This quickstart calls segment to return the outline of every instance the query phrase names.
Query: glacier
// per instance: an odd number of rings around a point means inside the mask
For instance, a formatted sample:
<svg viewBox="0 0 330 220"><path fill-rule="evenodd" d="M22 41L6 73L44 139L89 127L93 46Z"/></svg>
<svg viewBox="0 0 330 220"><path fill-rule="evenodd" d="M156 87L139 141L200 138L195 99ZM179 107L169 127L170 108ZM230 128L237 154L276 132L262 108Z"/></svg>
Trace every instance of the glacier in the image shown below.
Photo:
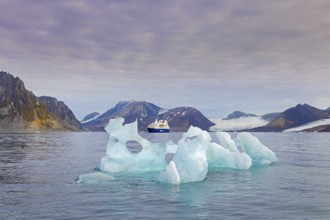
<svg viewBox="0 0 330 220"><path fill-rule="evenodd" d="M254 165L260 165L264 166L279 162L275 153L265 146L254 136L247 132L238 133L237 138L233 140L228 132L216 132L214 136L216 140L212 140L210 133L202 130L198 127L190 126L187 132L183 133L182 137L176 144L170 140L165 143L154 143L142 137L138 132L137 125L137 121L129 124L124 124L124 118L110 119L106 129L109 135L109 139L105 156L102 157L98 167L100 173L83 174L78 177L76 183L89 183L107 181L113 180L119 174L136 172L140 173L155 172L157 181L163 183L178 185L184 183L203 181L210 169L215 170L226 168L242 170L248 170Z"/></svg>

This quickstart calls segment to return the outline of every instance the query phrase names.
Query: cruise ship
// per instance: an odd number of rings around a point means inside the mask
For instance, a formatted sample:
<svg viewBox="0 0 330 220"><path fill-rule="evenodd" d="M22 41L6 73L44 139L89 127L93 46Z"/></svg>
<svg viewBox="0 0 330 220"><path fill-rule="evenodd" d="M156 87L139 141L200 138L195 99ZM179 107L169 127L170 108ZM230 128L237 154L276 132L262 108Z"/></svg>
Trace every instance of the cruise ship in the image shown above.
<svg viewBox="0 0 330 220"><path fill-rule="evenodd" d="M170 128L168 124L167 120L157 120L156 118L155 122L152 123L148 125L148 132L151 133L168 133L170 132Z"/></svg>

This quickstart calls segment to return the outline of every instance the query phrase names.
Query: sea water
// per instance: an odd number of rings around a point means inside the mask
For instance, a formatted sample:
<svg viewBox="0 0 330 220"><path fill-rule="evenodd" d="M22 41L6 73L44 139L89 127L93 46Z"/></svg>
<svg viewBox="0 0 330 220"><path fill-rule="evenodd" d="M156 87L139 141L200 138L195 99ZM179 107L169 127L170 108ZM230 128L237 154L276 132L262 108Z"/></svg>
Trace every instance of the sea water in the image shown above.
<svg viewBox="0 0 330 220"><path fill-rule="evenodd" d="M89 184L76 184L75 180L80 174L93 172L99 164L100 160L105 154L107 141L109 137L107 133L49 133L45 134L0 134L0 219L330 219L330 133L253 133L262 143L276 153L279 160L275 165L263 167L258 166L245 170L220 169L208 171L205 181L175 185L156 182L157 173L150 172L144 173L124 174L118 178L104 182ZM142 136L153 142L165 143L170 139L175 142L182 137L182 133L158 134L151 134L143 133Z"/></svg>

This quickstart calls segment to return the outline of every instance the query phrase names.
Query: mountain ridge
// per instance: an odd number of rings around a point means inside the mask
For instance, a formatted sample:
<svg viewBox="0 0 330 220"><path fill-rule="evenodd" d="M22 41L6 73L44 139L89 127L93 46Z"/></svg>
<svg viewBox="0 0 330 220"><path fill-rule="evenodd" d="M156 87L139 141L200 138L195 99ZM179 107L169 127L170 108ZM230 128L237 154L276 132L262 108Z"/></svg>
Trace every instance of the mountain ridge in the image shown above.
<svg viewBox="0 0 330 220"><path fill-rule="evenodd" d="M94 113L86 119L83 124L76 119L73 113L65 103L52 97L43 96L38 98L30 91L26 89L24 83L19 77L15 77L11 74L0 70L0 132L33 132L56 131L87 131L86 128L95 131L103 131L111 118L121 117L125 119L125 123L130 123L138 119L139 131L146 131L148 124L152 123L155 119L164 119L168 120L172 131L186 131L192 125L200 128L204 130L209 130L214 124L199 111L192 107L179 107L171 109L165 109L151 103L144 101L123 101L119 102L112 108L102 114ZM268 124L258 127L250 129L249 131L273 131L278 132L306 124L315 121L330 118L330 107L324 110L305 104L299 104L280 113L271 113L261 116L257 116L269 122ZM257 115L236 111L227 116L228 122L232 118L239 119L251 117L256 117ZM313 128L309 128L305 131L329 132L330 126L326 124ZM260 121L254 121L256 125ZM243 124L240 128L244 126L249 127Z"/></svg>
<svg viewBox="0 0 330 220"><path fill-rule="evenodd" d="M240 111L234 111L234 112L230 114L225 118L222 120L238 119L236 118L247 117L257 117L257 115L249 113L247 113Z"/></svg>
<svg viewBox="0 0 330 220"><path fill-rule="evenodd" d="M315 121L323 119L326 119L330 117L330 115L327 111L316 108L307 104L299 104L294 107L292 107L288 109L283 112L276 118L271 121L266 125L258 128L251 129L251 131L262 132L278 132L291 128Z"/></svg>
<svg viewBox="0 0 330 220"><path fill-rule="evenodd" d="M62 101L60 101L53 97L45 96L38 97L38 99L44 103L49 111L60 120L64 123L66 127L73 131L87 131L80 122L81 121L77 120L74 114L70 108Z"/></svg>
<svg viewBox="0 0 330 220"><path fill-rule="evenodd" d="M15 77L11 74L0 70L0 132L4 133L13 132L21 132L19 133L31 132L64 131L72 131L72 127L69 126L52 113L44 103L30 91L26 89L23 81L19 77Z"/></svg>
<svg viewBox="0 0 330 220"><path fill-rule="evenodd" d="M130 123L136 120L138 121L138 127L139 131L147 131L147 126L151 123L155 121L156 119L167 120L172 131L186 131L192 125L200 128L204 130L208 130L214 124L205 117L201 112L196 109L192 107L178 107L171 109L165 109L158 106L152 103L144 101L119 101L115 106L99 116L96 119L82 124L87 128L92 131L104 131L104 128L108 123L110 119L120 117L124 118L124 124Z"/></svg>

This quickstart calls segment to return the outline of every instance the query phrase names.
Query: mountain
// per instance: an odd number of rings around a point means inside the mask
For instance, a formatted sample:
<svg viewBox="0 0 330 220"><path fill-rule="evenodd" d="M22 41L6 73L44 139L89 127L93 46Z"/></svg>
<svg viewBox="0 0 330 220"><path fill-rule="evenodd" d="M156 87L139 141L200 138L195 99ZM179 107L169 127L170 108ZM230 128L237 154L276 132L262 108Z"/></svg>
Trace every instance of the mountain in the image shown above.
<svg viewBox="0 0 330 220"><path fill-rule="evenodd" d="M224 119L218 118L211 118L209 119L216 124L210 128L210 131L241 131L248 130L266 125L267 124L274 119L279 116L280 113L272 113L266 114L262 116L258 116L254 114L245 113L240 111L234 111L234 112L230 114L225 118Z"/></svg>
<svg viewBox="0 0 330 220"><path fill-rule="evenodd" d="M326 119L323 119L315 121L295 127L288 129L283 130L283 132L317 132L328 131L328 130L330 127L330 118Z"/></svg>
<svg viewBox="0 0 330 220"><path fill-rule="evenodd" d="M277 113L269 113L261 116L264 120L269 121L269 122L277 118L282 113L278 112L275 112Z"/></svg>
<svg viewBox="0 0 330 220"><path fill-rule="evenodd" d="M330 116L330 106L329 108L325 110Z"/></svg>
<svg viewBox="0 0 330 220"><path fill-rule="evenodd" d="M160 120L161 119L165 119L168 121L170 128L171 126L171 131L187 131L188 129L191 125L197 127L201 128L202 130L206 130L208 131L211 126L215 125L215 124L205 117L201 112L194 108L190 107L176 107L178 108L171 109L159 115Z"/></svg>
<svg viewBox="0 0 330 220"><path fill-rule="evenodd" d="M138 118L138 124L139 128L144 127L146 128L148 124L152 122L151 116L157 115L161 108L157 106L150 103L133 101L131 102L125 101L121 101L112 108L107 111L96 118L96 119L83 123L84 127L92 131L104 131L104 128L108 123L110 119L115 118L121 117L125 119L124 124L133 122Z"/></svg>
<svg viewBox="0 0 330 220"><path fill-rule="evenodd" d="M239 111L234 111L234 112L230 114L225 118L223 119L226 120L235 119L243 117L257 117L257 115L248 113L246 113Z"/></svg>
<svg viewBox="0 0 330 220"><path fill-rule="evenodd" d="M101 114L97 112L92 112L94 113L91 113L85 116L81 121L81 123L85 123L89 121L93 120Z"/></svg>
<svg viewBox="0 0 330 220"><path fill-rule="evenodd" d="M330 117L329 113L324 110L321 110L307 104L298 104L297 106L287 109L276 118L266 125L264 126L252 129L252 131L261 131L265 132L274 131L280 131L291 128L295 127L311 122L323 119L326 119Z"/></svg>
<svg viewBox="0 0 330 220"><path fill-rule="evenodd" d="M26 89L22 80L6 72L1 71L0 74L0 132L35 132L52 131L56 130L59 131L73 131L72 127L67 125L48 110L47 106L30 91Z"/></svg>
<svg viewBox="0 0 330 220"><path fill-rule="evenodd" d="M193 108L189 107L180 107L168 110L166 110L158 106L148 102L142 101L121 101L114 107L110 109L93 120L83 123L84 127L92 131L104 131L104 128L108 123L110 119L120 117L124 118L124 122L125 124L133 122L138 119L138 127L139 131L147 131L147 126L151 123L158 119L164 119L168 120L169 126L171 127L171 131L187 131L190 125L196 126L202 128L200 129L208 130L210 126L215 125L211 122L197 110Z"/></svg>
<svg viewBox="0 0 330 220"><path fill-rule="evenodd" d="M320 132L330 132L330 125L325 125L327 126L323 126L320 130L317 131Z"/></svg>
<svg viewBox="0 0 330 220"><path fill-rule="evenodd" d="M86 130L81 123L77 120L75 116L71 110L63 101L59 101L55 98L46 96L42 96L38 98L41 101L45 104L48 110L58 119L62 121L65 126L66 127L73 131L86 131Z"/></svg>

